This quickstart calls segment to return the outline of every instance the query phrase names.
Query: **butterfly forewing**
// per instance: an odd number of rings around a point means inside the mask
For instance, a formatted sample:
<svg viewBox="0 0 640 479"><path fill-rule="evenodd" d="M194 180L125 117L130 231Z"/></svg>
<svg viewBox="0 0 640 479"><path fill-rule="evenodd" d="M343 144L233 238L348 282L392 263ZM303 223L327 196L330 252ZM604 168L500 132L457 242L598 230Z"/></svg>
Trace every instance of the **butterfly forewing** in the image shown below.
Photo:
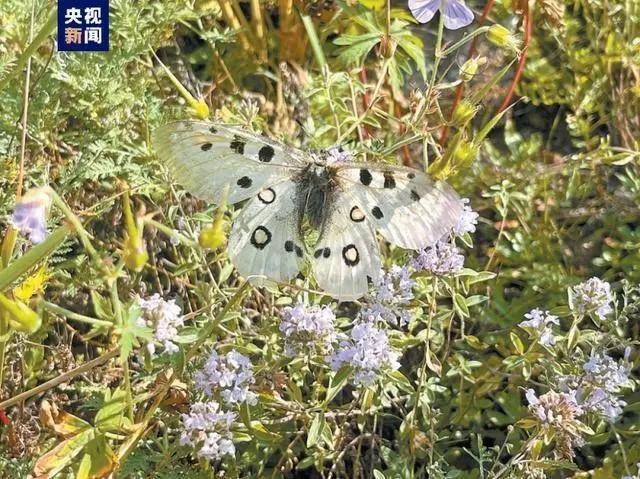
<svg viewBox="0 0 640 479"><path fill-rule="evenodd" d="M290 175L305 165L304 159L295 156L296 152L266 138L252 134L237 128L205 122L181 121L166 125L158 129L154 136L154 146L161 160L165 161L175 178L194 195L213 203L220 203L224 190L228 187L228 202L234 203L253 197L266 186Z"/></svg>
<svg viewBox="0 0 640 479"><path fill-rule="evenodd" d="M301 237L296 213L297 207L296 184L288 179L265 188L252 198L242 210L233 225L229 241L228 254L241 275L246 277L263 276L279 281L286 281L294 277L299 270L304 256L304 244Z"/></svg>
<svg viewBox="0 0 640 479"><path fill-rule="evenodd" d="M338 190L332 194L332 200L325 217L319 238L314 248L313 271L319 287L334 297L341 300L354 300L364 295L369 288L368 281L377 279L381 266L378 246L373 227L355 201L348 193Z"/></svg>
<svg viewBox="0 0 640 479"><path fill-rule="evenodd" d="M351 163L337 167L337 179L354 198L367 217L386 240L403 248L418 250L435 243L454 227L462 211L462 205L456 193L445 182L435 182L422 172L408 168L390 165L366 163Z"/></svg>

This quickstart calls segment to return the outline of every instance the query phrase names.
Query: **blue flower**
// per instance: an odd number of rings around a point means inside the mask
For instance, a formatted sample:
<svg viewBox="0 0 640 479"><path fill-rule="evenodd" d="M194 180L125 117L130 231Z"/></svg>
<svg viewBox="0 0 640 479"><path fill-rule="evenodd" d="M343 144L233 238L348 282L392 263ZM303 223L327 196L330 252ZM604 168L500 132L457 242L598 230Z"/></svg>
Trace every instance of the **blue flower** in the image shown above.
<svg viewBox="0 0 640 479"><path fill-rule="evenodd" d="M463 0L409 0L408 5L411 12L418 22L422 23L426 23L430 21L438 10L444 18L444 26L449 29L453 30L465 27L472 23L474 19L474 14L465 4Z"/></svg>
<svg viewBox="0 0 640 479"><path fill-rule="evenodd" d="M23 234L28 236L30 241L36 244L42 242L47 236L46 217L51 201L50 195L43 188L31 189L16 203L13 214L11 218L11 224Z"/></svg>

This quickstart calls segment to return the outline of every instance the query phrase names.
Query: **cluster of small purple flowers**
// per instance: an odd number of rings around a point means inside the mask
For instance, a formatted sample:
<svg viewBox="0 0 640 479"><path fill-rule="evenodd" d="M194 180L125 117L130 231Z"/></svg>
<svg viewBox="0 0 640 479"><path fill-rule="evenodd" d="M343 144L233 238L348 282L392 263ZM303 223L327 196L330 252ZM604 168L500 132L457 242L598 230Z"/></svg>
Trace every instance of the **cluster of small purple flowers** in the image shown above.
<svg viewBox="0 0 640 479"><path fill-rule="evenodd" d="M407 267L401 267L395 264L389 272L381 271L373 293L368 299L367 304L360 312L360 319L369 322L387 322L393 325L402 326L406 325L410 318L410 313L406 308L414 296L412 290L416 283L411 278Z"/></svg>
<svg viewBox="0 0 640 479"><path fill-rule="evenodd" d="M217 401L198 402L191 405L189 413L182 415L182 430L180 440L180 445L187 445L197 449L197 455L205 459L215 461L226 455L235 455L235 449L231 427L237 417L235 413L221 410Z"/></svg>
<svg viewBox="0 0 640 479"><path fill-rule="evenodd" d="M177 353L179 349L175 342L178 336L178 329L184 325L184 319L180 308L173 300L165 301L159 294L155 294L147 299L138 298L138 300L142 313L137 322L139 326L148 327L153 330L154 337L155 341L161 343L166 353ZM150 355L154 355L156 351L156 346L155 342L150 342L145 345Z"/></svg>
<svg viewBox="0 0 640 479"><path fill-rule="evenodd" d="M333 345L337 340L337 335L334 325L335 315L329 306L320 307L308 307L300 303L294 307L285 307L283 311L283 319L280 325L280 330L285 338L285 353L289 358L301 354L318 354L325 356L333 352Z"/></svg>
<svg viewBox="0 0 640 479"><path fill-rule="evenodd" d="M529 403L529 409L537 421L542 432L547 437L552 436L555 440L554 456L558 459L571 459L574 455L574 449L582 446L585 442L581 434L582 424L578 418L585 412L578 404L574 395L566 393L561 393L550 391L538 397L532 389L527 389L526 397Z"/></svg>
<svg viewBox="0 0 640 479"><path fill-rule="evenodd" d="M629 375L631 370L631 366L628 360L631 350L627 348L624 358L619 363L605 353L592 353L591 357L582 366L583 374L561 376L559 382L564 390L575 397L577 402L585 412L591 412L599 415L611 422L615 422L620 415L626 403L618 397L623 388L630 385Z"/></svg>
<svg viewBox="0 0 640 479"><path fill-rule="evenodd" d="M464 256L459 248L452 243L448 237L444 237L433 246L423 249L410 263L413 268L417 271L425 271L438 276L442 276L454 274L460 271L464 265ZM479 215L470 208L468 198L461 199L463 207L463 211L461 215L453 229L453 235L460 237L466 234L475 232Z"/></svg>
<svg viewBox="0 0 640 479"><path fill-rule="evenodd" d="M366 322L360 322L353 327L347 340L341 341L339 349L329 358L332 369L337 370L346 364L354 368L354 384L371 385L378 377L381 371L388 370L394 370L399 367L398 354L390 345L387 331L376 328L373 324Z"/></svg>
<svg viewBox="0 0 640 479"><path fill-rule="evenodd" d="M250 390L250 386L255 383L252 364L248 358L234 350L229 351L226 355L221 356L213 349L202 369L194 374L194 380L197 387L210 397L217 391L225 404L230 405L238 404L246 401L249 405L255 405L258 397Z"/></svg>
<svg viewBox="0 0 640 479"><path fill-rule="evenodd" d="M558 317L550 314L548 311L543 311L537 308L524 315L526 320L519 323L519 326L526 330L532 339L538 340L539 344L547 347L555 345L556 340L553 334L552 327L553 324L558 325L559 321Z"/></svg>
<svg viewBox="0 0 640 479"><path fill-rule="evenodd" d="M584 314L593 313L601 320L605 320L607 315L613 311L611 304L613 300L610 284L596 277L594 277L569 289L569 303L572 310L578 314Z"/></svg>

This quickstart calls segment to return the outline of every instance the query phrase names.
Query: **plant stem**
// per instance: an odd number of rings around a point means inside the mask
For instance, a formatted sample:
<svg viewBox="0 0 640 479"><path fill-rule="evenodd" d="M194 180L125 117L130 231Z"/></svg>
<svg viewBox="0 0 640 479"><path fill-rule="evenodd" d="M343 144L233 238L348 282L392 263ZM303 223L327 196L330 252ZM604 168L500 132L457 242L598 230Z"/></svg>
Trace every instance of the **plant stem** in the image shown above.
<svg viewBox="0 0 640 479"><path fill-rule="evenodd" d="M94 318L79 314L61 307L53 303L52 303L43 300L42 305L46 310L72 320L73 320L96 326L101 326L111 328L114 326L111 322Z"/></svg>
<svg viewBox="0 0 640 479"><path fill-rule="evenodd" d="M5 409L21 402L33 396L53 388L63 383L68 382L73 378L105 363L119 354L119 350L115 348L102 355L97 358L87 362L53 379L0 403L0 410Z"/></svg>

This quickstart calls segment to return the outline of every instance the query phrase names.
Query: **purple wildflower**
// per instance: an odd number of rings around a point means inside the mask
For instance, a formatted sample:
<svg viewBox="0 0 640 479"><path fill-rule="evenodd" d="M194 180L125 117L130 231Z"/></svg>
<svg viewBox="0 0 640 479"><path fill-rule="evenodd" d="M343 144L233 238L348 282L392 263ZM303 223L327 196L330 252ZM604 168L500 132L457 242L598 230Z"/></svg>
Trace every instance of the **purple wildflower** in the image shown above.
<svg viewBox="0 0 640 479"><path fill-rule="evenodd" d="M444 18L444 26L449 29L453 30L465 27L472 23L474 19L474 13L465 4L463 0L409 0L408 5L411 12L418 22L422 23L426 23L430 21L438 10Z"/></svg>
<svg viewBox="0 0 640 479"><path fill-rule="evenodd" d="M153 330L155 340L163 345L164 352L171 353L175 353L179 351L178 347L174 342L178 337L178 328L184 326L184 319L180 307L176 305L174 300L165 301L159 294L155 294L147 299L138 298L138 301L142 310L142 314L138 321L139 326L146 326ZM156 349L154 342L148 342L146 347L150 354L154 356Z"/></svg>
<svg viewBox="0 0 640 479"><path fill-rule="evenodd" d="M248 389L255 382L252 365L249 359L235 350L231 350L225 356L219 356L216 351L212 350L209 357L201 370L195 373L194 378L196 386L208 396L213 396L214 390L218 390L222 398L227 405L237 404L245 401L251 405L255 405L258 397Z"/></svg>
<svg viewBox="0 0 640 479"><path fill-rule="evenodd" d="M571 309L579 314L594 313L600 320L604 320L607 315L613 311L610 303L614 300L610 284L596 277L594 277L569 289L569 300Z"/></svg>
<svg viewBox="0 0 640 479"><path fill-rule="evenodd" d="M327 156L326 160L328 164L339 163L349 161L353 161L353 156L350 152L345 150L340 146L333 146L326 151Z"/></svg>
<svg viewBox="0 0 640 479"><path fill-rule="evenodd" d="M463 198L461 201L463 208L462 214L460 216L456 225L454 226L453 231L456 236L462 236L467 233L473 233L476 231L477 219L480 215L478 213L472 210L469 204L470 200L467 198Z"/></svg>
<svg viewBox="0 0 640 479"><path fill-rule="evenodd" d="M289 358L301 354L316 353L325 356L333 352L333 344L337 338L337 334L334 328L335 313L327 306L321 307L316 306L308 307L301 303L293 307L285 307L283 311L283 319L280 325L280 331L285 335L285 353Z"/></svg>
<svg viewBox="0 0 640 479"><path fill-rule="evenodd" d="M20 231L23 235L27 235L32 243L36 244L44 241L47 236L46 220L47 212L50 206L51 200L50 196L45 188L36 188L28 191L15 205L13 214L10 221L14 228Z"/></svg>
<svg viewBox="0 0 640 479"><path fill-rule="evenodd" d="M519 323L519 326L527 330L532 338L538 339L539 343L544 346L553 346L555 343L555 338L552 331L551 325L554 324L558 325L559 321L558 317L550 314L548 311L543 311L537 308L524 315L528 319Z"/></svg>
<svg viewBox="0 0 640 479"><path fill-rule="evenodd" d="M464 264L464 256L460 253L460 249L451 243L440 241L433 246L428 247L420 252L417 257L411 261L411 265L418 271L427 271L438 276L453 274L461 270Z"/></svg>
<svg viewBox="0 0 640 479"><path fill-rule="evenodd" d="M330 360L332 369L337 370L346 363L355 369L354 383L367 386L372 384L377 378L381 371L387 369L396 370L399 366L398 353L391 348L387 334L385 330L378 329L370 323L364 323L356 324L350 332L350 338L340 344L340 348L331 356Z"/></svg>
<svg viewBox="0 0 640 479"><path fill-rule="evenodd" d="M232 441L233 437L230 429L237 416L233 413L220 410L219 404L214 401L204 403L200 402L192 404L188 414L182 414L182 430L180 440L180 445L187 445L197 448L197 456L213 461L221 459L225 455L233 456L235 452L235 447Z"/></svg>
<svg viewBox="0 0 640 479"><path fill-rule="evenodd" d="M361 310L360 317L368 322L384 321L396 325L402 326L408 323L410 316L409 311L405 308L414 297L412 289L415 285L415 281L411 279L407 266L401 267L395 264L389 272L381 271L372 295L369 299L369 305Z"/></svg>

